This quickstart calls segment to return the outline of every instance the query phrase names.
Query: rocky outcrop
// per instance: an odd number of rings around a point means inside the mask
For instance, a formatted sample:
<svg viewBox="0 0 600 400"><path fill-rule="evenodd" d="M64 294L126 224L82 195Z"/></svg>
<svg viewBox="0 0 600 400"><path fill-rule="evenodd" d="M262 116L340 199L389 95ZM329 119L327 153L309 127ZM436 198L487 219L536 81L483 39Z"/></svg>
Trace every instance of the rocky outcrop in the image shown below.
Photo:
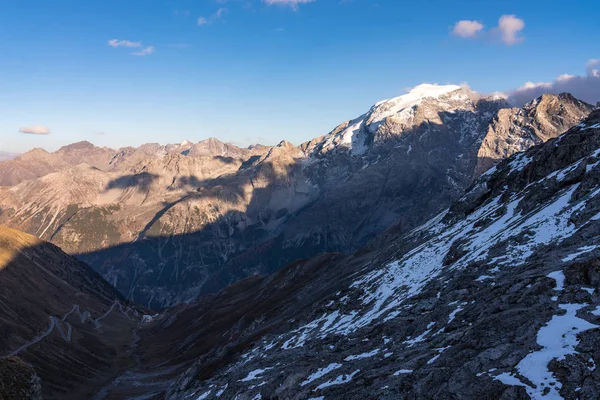
<svg viewBox="0 0 600 400"><path fill-rule="evenodd" d="M522 108L509 108L500 110L493 120L477 154L478 162L474 172L476 177L503 159L555 137L575 125L588 116L593 109L591 105L576 99L568 93L562 93L558 95L545 94L529 103Z"/></svg>
<svg viewBox="0 0 600 400"><path fill-rule="evenodd" d="M17 357L0 358L0 400L42 400L42 388L40 379L36 374L33 368Z"/></svg>

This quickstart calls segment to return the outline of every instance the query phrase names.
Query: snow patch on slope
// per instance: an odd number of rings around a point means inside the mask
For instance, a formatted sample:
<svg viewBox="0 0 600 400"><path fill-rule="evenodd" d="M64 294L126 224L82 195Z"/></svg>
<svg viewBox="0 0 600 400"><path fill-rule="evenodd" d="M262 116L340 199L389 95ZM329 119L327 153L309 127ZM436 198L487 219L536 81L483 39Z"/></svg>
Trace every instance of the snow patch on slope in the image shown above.
<svg viewBox="0 0 600 400"><path fill-rule="evenodd" d="M543 327L538 331L537 342L543 348L529 354L515 367L519 374L529 380L535 386L530 386L519 379L515 374L503 373L494 378L507 385L525 387L527 392L532 399L545 399L549 400L562 399L560 392L562 385L548 368L548 364L555 359L559 361L564 360L566 356L577 353L575 349L579 342L577 335L582 332L599 327L576 316L576 312L586 304L561 304L560 308L567 312L563 315L556 315Z"/></svg>

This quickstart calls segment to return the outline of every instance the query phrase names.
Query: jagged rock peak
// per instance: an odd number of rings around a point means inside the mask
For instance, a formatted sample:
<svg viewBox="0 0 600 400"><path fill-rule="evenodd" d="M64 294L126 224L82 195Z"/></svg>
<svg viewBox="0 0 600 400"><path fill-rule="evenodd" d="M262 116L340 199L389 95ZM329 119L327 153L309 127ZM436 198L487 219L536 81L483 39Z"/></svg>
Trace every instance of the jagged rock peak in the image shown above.
<svg viewBox="0 0 600 400"><path fill-rule="evenodd" d="M279 147L296 147L293 144L285 140L283 140L276 146Z"/></svg>
<svg viewBox="0 0 600 400"><path fill-rule="evenodd" d="M478 153L478 161L475 171L475 177L486 171L501 159L508 157L515 153L523 151L534 145L547 141L574 126L589 115L592 110L593 106L577 99L567 92L559 94L545 94L531 101L521 108L508 108L500 110L493 119L483 140Z"/></svg>
<svg viewBox="0 0 600 400"><path fill-rule="evenodd" d="M531 110L537 108L541 108L564 107L565 104L576 106L585 106L588 108L593 107L587 103L576 98L570 93L563 92L558 94L552 93L546 93L532 100L528 103L523 106L523 110Z"/></svg>
<svg viewBox="0 0 600 400"><path fill-rule="evenodd" d="M367 152L373 145L385 141L390 138L397 138L411 129L424 123L430 123L443 124L441 113L452 113L458 110L465 110L475 113L480 100L485 100L493 106L481 110L483 114L488 111L494 112L506 105L505 99L494 97L485 97L465 86L451 85L423 84L417 86L404 95L378 102L366 113L355 119L341 124L327 135L303 144L301 148L310 155L322 155L330 151L349 151L354 155L361 155Z"/></svg>
<svg viewBox="0 0 600 400"><path fill-rule="evenodd" d="M215 138L212 137L201 141L191 147L189 151L188 155L192 157L205 156L209 156L234 157L234 158L242 156L247 151L229 143L225 143Z"/></svg>

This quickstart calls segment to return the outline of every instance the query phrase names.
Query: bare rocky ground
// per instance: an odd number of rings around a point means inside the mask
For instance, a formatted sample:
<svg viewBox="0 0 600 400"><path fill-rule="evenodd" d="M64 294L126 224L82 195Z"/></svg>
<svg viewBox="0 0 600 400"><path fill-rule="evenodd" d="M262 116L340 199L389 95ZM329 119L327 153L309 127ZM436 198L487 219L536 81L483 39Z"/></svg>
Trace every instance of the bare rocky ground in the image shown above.
<svg viewBox="0 0 600 400"><path fill-rule="evenodd" d="M0 399L5 400L42 400L42 389L40 379L36 374L33 368L17 357L8 357L6 358L0 358L0 382L3 382L0 386Z"/></svg>

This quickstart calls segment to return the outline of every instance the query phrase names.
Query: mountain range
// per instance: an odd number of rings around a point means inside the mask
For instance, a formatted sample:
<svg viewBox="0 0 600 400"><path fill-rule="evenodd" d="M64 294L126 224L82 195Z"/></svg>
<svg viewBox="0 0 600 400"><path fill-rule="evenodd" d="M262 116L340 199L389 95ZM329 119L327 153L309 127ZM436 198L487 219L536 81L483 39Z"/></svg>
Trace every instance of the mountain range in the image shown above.
<svg viewBox="0 0 600 400"><path fill-rule="evenodd" d="M278 145L243 148L211 139L196 143L187 142L171 145L146 144L138 148L106 149L84 142L66 146L51 154L37 149L1 164L0 223L31 233L51 242L88 263L128 299L158 310L217 291L247 276L269 274L298 259L306 259L324 251L349 254L365 246L380 246L385 237L406 233L459 198L476 177L502 159L554 137L580 122L594 107L565 94L543 96L520 108L511 108L503 97L482 95L462 86L420 85L403 96L379 102L359 118L339 124L332 132L297 146L284 141Z"/></svg>
<svg viewBox="0 0 600 400"><path fill-rule="evenodd" d="M146 337L178 338L169 344L170 355L146 345L141 351L178 362L188 354L199 358L165 390L167 398L287 398L291 399L326 398L546 399L595 398L600 390L598 370L600 331L599 262L600 210L600 111L595 112L585 121L560 136L500 162L475 181L458 201L417 228L395 238L385 248L361 251L350 256L326 255L293 264L266 279L248 279L206 301L170 310L158 317ZM212 340L210 350L202 351L206 340ZM231 315L231 322L211 317Z"/></svg>
<svg viewBox="0 0 600 400"><path fill-rule="evenodd" d="M600 346L600 262L600 110L590 110L589 115L561 133L544 136L545 129L529 130L527 149L505 157L490 158L494 165L482 173L475 172L481 157L474 156L467 169L470 181L458 197L411 227L393 225L353 253L323 253L295 261L267 275L251 275L219 291L170 307L156 314L129 302L81 261L32 236L5 228L0 231L2 250L0 281L9 292L0 301L8 334L3 336L0 371L7 371L31 393L39 392L39 381L17 356L34 365L47 398L81 398L110 399L251 399L274 398L299 399L359 398L514 399L594 399L600 391ZM330 160L360 162L374 148L383 155L362 171L379 165L390 143L373 141L366 153L352 154L363 149L348 142L335 142L333 147L314 144L311 158L301 148L300 172ZM561 100L588 107L566 95L541 97L527 106L542 107L539 113L515 109L511 122L532 114L543 120L563 120L541 110L567 110ZM497 110L479 138L523 131L519 128L500 129ZM269 155L288 156L297 149L286 143L268 150ZM511 136L498 148L510 152L524 143ZM418 137L443 131L424 130L411 142L417 152ZM462 133L465 141L469 130L447 128L445 134ZM452 99L440 95L434 102L452 103ZM368 124L362 122L357 134L369 132ZM85 167L89 174L103 170ZM481 144L471 149L480 155ZM325 144L331 136L316 140Z"/></svg>

